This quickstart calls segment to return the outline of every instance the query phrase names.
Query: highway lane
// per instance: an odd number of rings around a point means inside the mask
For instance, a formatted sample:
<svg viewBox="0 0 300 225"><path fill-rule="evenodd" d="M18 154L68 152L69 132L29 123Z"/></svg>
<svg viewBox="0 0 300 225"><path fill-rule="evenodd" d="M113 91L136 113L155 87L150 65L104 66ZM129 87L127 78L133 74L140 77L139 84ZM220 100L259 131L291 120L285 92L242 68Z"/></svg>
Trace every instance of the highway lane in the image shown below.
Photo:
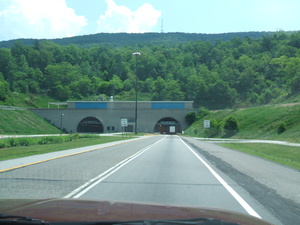
<svg viewBox="0 0 300 225"><path fill-rule="evenodd" d="M5 171L0 173L0 198L49 198L59 198L63 197L92 178L112 167L121 161L134 154L145 147L149 145L154 141L162 138L158 136L156 137L128 140L124 142L116 142L87 147L71 150L61 151L39 155L4 161L0 161L0 171ZM19 169L6 170L10 168L15 168L21 166ZM48 159L54 159L49 161L44 161ZM84 152L81 154L77 153ZM63 157L65 155L68 157Z"/></svg>
<svg viewBox="0 0 300 225"><path fill-rule="evenodd" d="M98 199L114 201L137 202L159 204L174 205L197 206L202 206L212 208L221 208L249 214L257 217L261 217L275 224L282 224L276 219L269 212L246 192L237 184L220 171L213 169L209 162L205 160L200 156L177 136L167 136L150 146L140 155L136 158L128 163L126 162L121 168L117 167L108 174L101 175L92 182L92 184L72 194L70 197L86 199Z"/></svg>
<svg viewBox="0 0 300 225"><path fill-rule="evenodd" d="M143 154L104 180L101 184L94 187L87 192L76 196L86 199L93 199L95 198L115 201L119 200L123 201L146 202L153 203L182 205L192 205L196 206L203 205L215 208L230 208L245 213L246 211L242 210L238 202L233 200L229 193L222 185L192 153L187 148L177 136L168 136L150 148Z"/></svg>
<svg viewBox="0 0 300 225"><path fill-rule="evenodd" d="M0 198L45 198L58 197L109 200L109 201L129 201L173 205L197 206L227 209L260 217L275 224L281 224L258 200L254 198L241 186L217 168L177 136L156 136L132 142L116 145L85 153L57 159L5 172L0 173Z"/></svg>

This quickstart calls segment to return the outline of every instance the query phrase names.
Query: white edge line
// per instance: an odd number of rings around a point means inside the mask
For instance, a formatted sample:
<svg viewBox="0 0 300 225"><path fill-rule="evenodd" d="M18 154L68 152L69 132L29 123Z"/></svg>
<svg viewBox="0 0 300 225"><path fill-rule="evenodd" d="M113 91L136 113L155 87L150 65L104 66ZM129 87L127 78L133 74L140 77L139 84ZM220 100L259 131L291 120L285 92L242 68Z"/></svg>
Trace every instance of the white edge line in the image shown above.
<svg viewBox="0 0 300 225"><path fill-rule="evenodd" d="M255 217L262 219L260 215L241 197L233 188L229 186L221 176L210 167L195 151L190 147L180 138L183 143L206 167L214 176L224 187L237 201L247 212L249 214Z"/></svg>
<svg viewBox="0 0 300 225"><path fill-rule="evenodd" d="M139 156L145 152L158 143L166 138L166 136L153 144L152 144L148 146L136 153L130 156L117 164L99 175L94 178L93 178L67 195L62 198L78 198L87 192L92 188L101 182L105 179L110 176L116 172L131 161Z"/></svg>

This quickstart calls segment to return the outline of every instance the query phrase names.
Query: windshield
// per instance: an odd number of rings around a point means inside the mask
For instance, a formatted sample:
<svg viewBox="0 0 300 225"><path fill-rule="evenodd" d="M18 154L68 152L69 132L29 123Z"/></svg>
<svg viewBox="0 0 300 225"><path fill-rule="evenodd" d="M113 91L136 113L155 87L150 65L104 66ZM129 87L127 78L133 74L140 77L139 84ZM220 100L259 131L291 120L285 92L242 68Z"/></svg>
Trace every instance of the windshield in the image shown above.
<svg viewBox="0 0 300 225"><path fill-rule="evenodd" d="M101 1L57 0L5 0L0 3L0 210L7 220L22 220L26 217L46 221L147 221L160 220L174 221L200 218L237 224L265 223L294 225L299 223L300 199L299 195L300 181L300 49L299 17L300 3L294 0L261 1L237 0L137 1L105 0Z"/></svg>

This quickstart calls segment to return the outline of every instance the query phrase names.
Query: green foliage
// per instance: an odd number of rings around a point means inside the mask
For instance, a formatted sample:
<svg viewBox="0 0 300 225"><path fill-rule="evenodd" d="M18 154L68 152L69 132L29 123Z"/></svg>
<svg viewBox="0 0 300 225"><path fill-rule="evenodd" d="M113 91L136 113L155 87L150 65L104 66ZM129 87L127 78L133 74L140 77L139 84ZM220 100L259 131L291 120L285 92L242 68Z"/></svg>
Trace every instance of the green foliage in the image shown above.
<svg viewBox="0 0 300 225"><path fill-rule="evenodd" d="M225 121L224 125L225 137L230 137L236 134L237 133L239 129L238 128L238 124L237 119L233 116L229 116L231 117L228 117Z"/></svg>
<svg viewBox="0 0 300 225"><path fill-rule="evenodd" d="M252 106L280 102L288 97L300 95L300 55L299 40L300 32L290 33L278 32L276 33L248 33L211 35L173 33L167 34L104 34L86 37L73 37L73 42L69 39L46 41L31 40L31 46L25 41L15 41L6 48L0 48L0 101L9 104L11 93L21 93L30 96L37 96L46 95L57 101L76 100L92 100L99 96L116 96L118 100L133 100L137 81L137 89L141 100L174 101L188 100L194 102L194 107L204 107L210 109L217 109ZM137 50L142 54L136 58L131 54ZM38 107L29 98L30 107ZM95 44L101 40L102 45Z"/></svg>
<svg viewBox="0 0 300 225"><path fill-rule="evenodd" d="M40 145L53 144L58 144L68 142L70 142L74 140L78 140L80 138L100 138L100 136L90 135L80 135L76 133L77 134L73 134L65 136L51 136L41 137L15 138L0 139L0 149L3 148L8 148L26 146Z"/></svg>
<svg viewBox="0 0 300 225"><path fill-rule="evenodd" d="M26 146L29 146L35 143L35 140L27 138L10 138L9 140L8 138L9 146L10 147Z"/></svg>
<svg viewBox="0 0 300 225"><path fill-rule="evenodd" d="M0 101L5 101L8 97L10 93L9 84L8 82L4 80L2 73L0 71Z"/></svg>
<svg viewBox="0 0 300 225"><path fill-rule="evenodd" d="M0 149L4 148L8 148L12 145L11 144L9 139L1 139L0 142Z"/></svg>
<svg viewBox="0 0 300 225"><path fill-rule="evenodd" d="M187 113L185 117L185 121L186 121L188 125L190 125L196 121L196 112L192 111L194 112L191 112Z"/></svg>
<svg viewBox="0 0 300 225"><path fill-rule="evenodd" d="M122 46L134 45L145 46L150 46L154 45L163 46L173 46L178 44L187 43L198 40L214 42L219 40L226 41L236 37L245 38L243 37L259 38L263 36L270 35L273 33L271 32L245 32L235 33L213 34L181 33L178 32L174 33L145 33L141 34L135 33L102 33L75 37L58 39L53 39L54 44L64 45L75 44L79 46L87 47L104 46L112 48L118 48ZM40 40L32 39L19 39L26 45L33 45L35 49L40 50L42 46ZM11 40L12 41L6 41L0 42L0 47L4 47L9 48L13 46L15 41Z"/></svg>
<svg viewBox="0 0 300 225"><path fill-rule="evenodd" d="M222 131L221 128L221 123L215 119L211 119L213 120L210 120L210 128L205 128L204 135L206 137L211 138L216 137L220 135Z"/></svg>
<svg viewBox="0 0 300 225"><path fill-rule="evenodd" d="M281 121L278 125L277 131L279 135L280 134L281 134L287 130L287 126L285 122L283 121Z"/></svg>
<svg viewBox="0 0 300 225"><path fill-rule="evenodd" d="M200 107L199 110L197 117L197 119L201 119L210 114L210 111L207 109L203 107Z"/></svg>
<svg viewBox="0 0 300 225"><path fill-rule="evenodd" d="M227 109L215 111L211 111L208 115L194 122L185 132L185 134L201 137L207 137L205 133L206 128L203 128L203 119L220 121L222 132L215 137L223 137L226 133L224 128L227 119L231 117L236 119L238 127L238 132L231 136L235 138L257 139L280 140L294 142L299 142L300 130L300 103L295 103L293 104L284 104L261 106L237 109ZM278 130L283 131L281 134Z"/></svg>

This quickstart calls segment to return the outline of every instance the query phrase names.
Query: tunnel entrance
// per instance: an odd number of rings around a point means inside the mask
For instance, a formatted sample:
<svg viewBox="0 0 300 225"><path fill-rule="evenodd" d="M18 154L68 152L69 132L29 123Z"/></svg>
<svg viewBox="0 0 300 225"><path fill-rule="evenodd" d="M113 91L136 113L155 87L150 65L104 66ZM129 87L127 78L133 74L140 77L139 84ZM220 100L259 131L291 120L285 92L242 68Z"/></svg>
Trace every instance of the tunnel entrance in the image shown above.
<svg viewBox="0 0 300 225"><path fill-rule="evenodd" d="M102 133L104 132L103 125L97 118L93 117L87 117L83 119L79 122L79 123L77 127L77 132L80 133Z"/></svg>
<svg viewBox="0 0 300 225"><path fill-rule="evenodd" d="M158 132L162 134L164 133L166 134L170 134L181 133L181 127L180 123L176 120L170 117L166 117L161 119L156 123L156 124L154 128L154 132Z"/></svg>

